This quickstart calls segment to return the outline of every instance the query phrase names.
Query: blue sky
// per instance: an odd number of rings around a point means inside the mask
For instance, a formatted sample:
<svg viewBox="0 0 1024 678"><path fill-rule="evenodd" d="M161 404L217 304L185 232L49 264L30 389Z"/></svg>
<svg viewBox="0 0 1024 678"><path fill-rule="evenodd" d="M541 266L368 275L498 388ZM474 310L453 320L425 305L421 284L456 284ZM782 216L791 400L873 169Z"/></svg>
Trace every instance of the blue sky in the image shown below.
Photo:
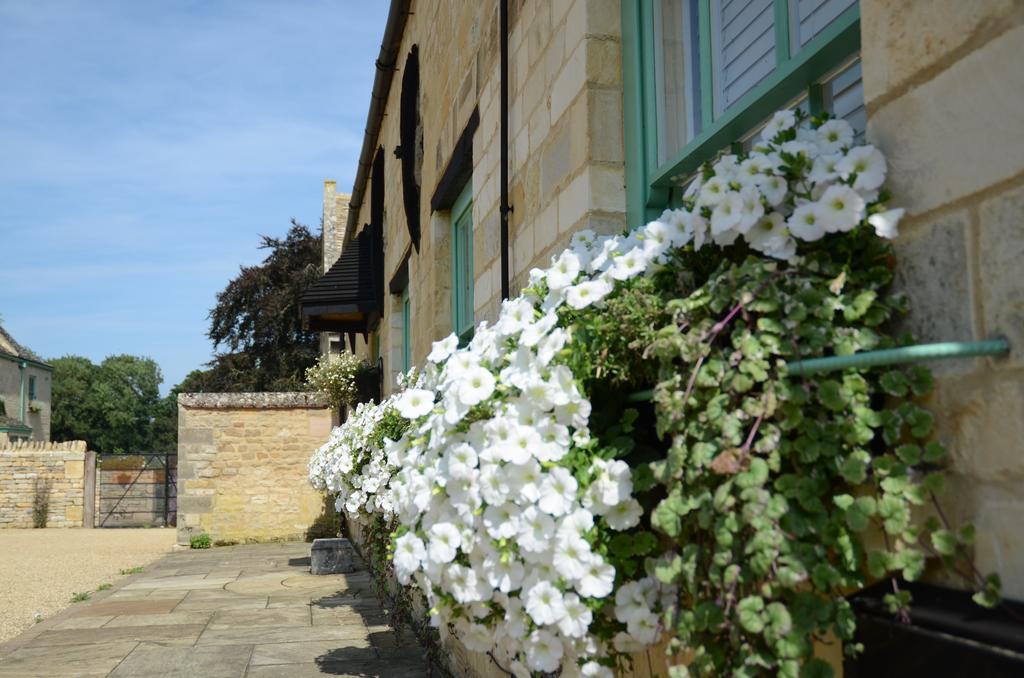
<svg viewBox="0 0 1024 678"><path fill-rule="evenodd" d="M260 262L259 234L284 235L293 217L315 229L319 226L323 179L336 178L340 190L349 190L353 182L388 3L345 0L177 0L157 2L130 0L0 0L0 318L13 337L46 358L78 353L97 361L117 352L149 356L158 362L164 374L164 392L211 357L206 315L221 290L241 265Z"/></svg>

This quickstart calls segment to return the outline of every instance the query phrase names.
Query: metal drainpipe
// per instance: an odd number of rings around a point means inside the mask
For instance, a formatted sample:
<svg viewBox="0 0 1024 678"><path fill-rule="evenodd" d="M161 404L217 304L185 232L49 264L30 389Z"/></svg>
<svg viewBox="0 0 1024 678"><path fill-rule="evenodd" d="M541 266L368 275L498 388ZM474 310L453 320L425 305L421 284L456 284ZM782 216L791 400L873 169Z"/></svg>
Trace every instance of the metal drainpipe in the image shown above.
<svg viewBox="0 0 1024 678"><path fill-rule="evenodd" d="M25 371L28 364L24 361L19 362L20 386L19 392L20 402L20 419L23 425L26 421L25 385Z"/></svg>
<svg viewBox="0 0 1024 678"><path fill-rule="evenodd" d="M508 299L510 295L509 264L509 218L512 208L509 204L508 191L508 149L509 145L508 134L508 0L500 0L499 17L500 51L500 227L500 237L501 295L503 300Z"/></svg>

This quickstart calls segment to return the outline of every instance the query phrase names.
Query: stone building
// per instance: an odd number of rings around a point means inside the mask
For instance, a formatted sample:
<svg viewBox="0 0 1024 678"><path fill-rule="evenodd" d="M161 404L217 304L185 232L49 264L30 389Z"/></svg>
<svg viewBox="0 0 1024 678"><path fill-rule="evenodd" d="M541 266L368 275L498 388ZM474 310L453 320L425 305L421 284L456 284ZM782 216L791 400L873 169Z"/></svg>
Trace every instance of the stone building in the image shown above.
<svg viewBox="0 0 1024 678"><path fill-rule="evenodd" d="M30 350L17 342L4 328L0 326L0 436L5 436L12 441L26 440L50 441L51 399L51 383L52 367L46 364Z"/></svg>
<svg viewBox="0 0 1024 678"><path fill-rule="evenodd" d="M423 2L393 0L380 53L360 162L346 220L333 288L303 305L311 329L338 331L362 355L383 360L387 393L397 372L423 361L433 341L495 318L503 295L521 288L531 267L546 264L581 227L611 233L655 217L679 195L681 185L704 161L751 136L776 109L794 105L843 117L887 155L895 204L908 210L897 241L899 284L913 302L907 325L923 343L1008 336L1013 350L1007 359L982 358L935 364L938 388L930 404L955 459L949 509L978 525L977 566L1002 575L1007 595L1024 599L1024 495L1024 295L1022 219L1024 208L1024 77L1017 52L1024 43L1024 4L1017 0L516 0ZM500 56L507 37L507 63Z"/></svg>

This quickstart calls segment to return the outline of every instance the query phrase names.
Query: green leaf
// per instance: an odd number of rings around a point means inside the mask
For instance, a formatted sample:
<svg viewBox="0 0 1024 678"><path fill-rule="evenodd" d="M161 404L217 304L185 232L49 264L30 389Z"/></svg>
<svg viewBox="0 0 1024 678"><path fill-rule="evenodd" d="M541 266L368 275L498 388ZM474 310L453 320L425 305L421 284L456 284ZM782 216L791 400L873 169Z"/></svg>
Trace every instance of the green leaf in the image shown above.
<svg viewBox="0 0 1024 678"><path fill-rule="evenodd" d="M915 465L919 463L922 457L922 453L921 449L918 445L910 444L899 446L895 451L896 455L907 465Z"/></svg>
<svg viewBox="0 0 1024 678"><path fill-rule="evenodd" d="M819 658L813 658L803 665L800 675L801 678L834 678L834 671L828 663Z"/></svg>
<svg viewBox="0 0 1024 678"><path fill-rule="evenodd" d="M879 379L879 384L883 391L889 395L900 397L906 396L910 387L907 377L904 373L898 370L893 370L883 374Z"/></svg>
<svg viewBox="0 0 1024 678"><path fill-rule="evenodd" d="M633 546L633 540L630 534L624 533L620 533L614 536L609 545L610 552L618 557L623 558L633 555L634 551Z"/></svg>
<svg viewBox="0 0 1024 678"><path fill-rule="evenodd" d="M644 531L636 534L633 538L633 552L637 555L645 555L654 551L657 547L658 541L655 535L649 532Z"/></svg>
<svg viewBox="0 0 1024 678"><path fill-rule="evenodd" d="M945 529L935 531L931 535L931 540L935 549L939 554L949 556L953 555L956 551L958 541L954 533Z"/></svg>
<svg viewBox="0 0 1024 678"><path fill-rule="evenodd" d="M932 441L925 445L922 456L922 461L929 463L935 463L940 461L946 456L947 451L944 445L936 441Z"/></svg>
<svg viewBox="0 0 1024 678"><path fill-rule="evenodd" d="M751 460L748 470L737 475L736 480L736 485L741 488L747 488L763 486L768 479L769 471L768 465L763 458L756 457Z"/></svg>
<svg viewBox="0 0 1024 678"><path fill-rule="evenodd" d="M871 517L875 511L875 500L871 497L860 497L846 510L845 517L847 524L852 531L859 532L865 530L869 526Z"/></svg>
<svg viewBox="0 0 1024 678"><path fill-rule="evenodd" d="M932 374L928 369L921 366L913 366L908 370L907 375L909 383L915 395L920 396L925 394L931 391L934 385Z"/></svg>
<svg viewBox="0 0 1024 678"><path fill-rule="evenodd" d="M789 633L792 629L792 618L789 611L785 605L779 602L773 602L768 604L766 609L769 631L776 637L782 637Z"/></svg>
<svg viewBox="0 0 1024 678"><path fill-rule="evenodd" d="M866 290L859 293L852 302L847 304L843 310L844 318L848 321L854 321L860 319L868 310L877 297L877 293L872 290Z"/></svg>
<svg viewBox="0 0 1024 678"><path fill-rule="evenodd" d="M765 607L763 599L758 596L749 596L739 601L736 608L737 616L742 627L747 631L751 633L761 633L765 627L765 623L763 613Z"/></svg>
<svg viewBox="0 0 1024 678"><path fill-rule="evenodd" d="M878 578L884 577L890 569L890 556L887 552L879 551L872 551L868 553L868 559L867 563L869 572L873 577Z"/></svg>
<svg viewBox="0 0 1024 678"><path fill-rule="evenodd" d="M840 475L851 484L856 485L863 483L867 476L867 468L870 461L870 456L864 450L856 450L847 456L843 461L839 469Z"/></svg>
<svg viewBox="0 0 1024 678"><path fill-rule="evenodd" d="M694 610L694 622L696 630L700 631L715 630L724 622L724 611L720 606L712 602L705 601L698 604Z"/></svg>
<svg viewBox="0 0 1024 678"><path fill-rule="evenodd" d="M843 391L842 387L839 382L832 380L826 380L818 384L818 398L821 403L831 410L837 412L845 409L848 401L848 396Z"/></svg>
<svg viewBox="0 0 1024 678"><path fill-rule="evenodd" d="M681 556L677 554L671 557L659 559L654 568L655 577L660 581L666 584L671 584L675 582L682 573L684 564Z"/></svg>

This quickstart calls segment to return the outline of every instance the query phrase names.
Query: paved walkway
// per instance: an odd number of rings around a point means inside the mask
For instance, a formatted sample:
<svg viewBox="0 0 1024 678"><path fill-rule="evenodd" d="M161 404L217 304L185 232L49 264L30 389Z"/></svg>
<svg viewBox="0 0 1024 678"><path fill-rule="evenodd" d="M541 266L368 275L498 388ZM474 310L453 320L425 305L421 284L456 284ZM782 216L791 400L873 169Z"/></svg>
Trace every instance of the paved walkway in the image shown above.
<svg viewBox="0 0 1024 678"><path fill-rule="evenodd" d="M227 547L171 554L109 592L97 593L92 600L77 604L0 647L0 677L57 676L222 678L304 678L308 676L383 676L401 678L429 675L422 650L408 632L398 635L387 625L387 618L372 590L366 570L347 575L315 576L308 573L309 543L293 543Z"/></svg>

